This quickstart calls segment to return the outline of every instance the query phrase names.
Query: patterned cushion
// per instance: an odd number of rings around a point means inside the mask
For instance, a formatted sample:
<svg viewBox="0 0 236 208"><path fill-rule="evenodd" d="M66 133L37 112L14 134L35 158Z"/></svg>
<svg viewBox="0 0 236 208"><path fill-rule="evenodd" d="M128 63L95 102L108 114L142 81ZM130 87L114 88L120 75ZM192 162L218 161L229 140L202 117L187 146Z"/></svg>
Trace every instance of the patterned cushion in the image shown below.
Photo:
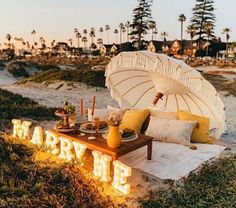
<svg viewBox="0 0 236 208"><path fill-rule="evenodd" d="M163 118L151 117L148 128L145 134L149 136L154 137L154 140L165 142L181 144L188 146L190 145L190 140L193 129L197 124L197 122L193 121L182 121L174 119L167 119Z"/></svg>

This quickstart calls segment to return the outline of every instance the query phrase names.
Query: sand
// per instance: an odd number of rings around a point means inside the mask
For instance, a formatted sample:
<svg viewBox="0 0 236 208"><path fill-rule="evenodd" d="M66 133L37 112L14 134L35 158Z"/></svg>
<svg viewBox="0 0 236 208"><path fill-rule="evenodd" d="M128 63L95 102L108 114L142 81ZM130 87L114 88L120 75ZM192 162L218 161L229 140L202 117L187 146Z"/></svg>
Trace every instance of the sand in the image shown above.
<svg viewBox="0 0 236 208"><path fill-rule="evenodd" d="M96 95L96 104L95 108L106 108L109 103L109 105L118 106L117 102L112 99L110 95L109 90L105 88L89 88L84 85L79 83L72 86L70 83L63 82L59 82L52 84L48 86L42 84L34 83L28 83L24 85L15 85L13 84L16 80L8 73L4 71L0 71L0 87L4 89L8 90L14 93L17 93L25 97L28 97L36 101L40 104L50 107L57 107L62 106L65 101L69 102L76 106L76 110L79 111L80 102L80 98L84 98L84 107L87 108L91 107L91 102L92 96ZM148 193L147 190L163 187L165 186L164 180L159 179L144 172L138 169L133 169L132 178L128 179L132 187L133 187L132 194L127 202L131 207L136 207L137 203L137 197L143 197ZM230 143L236 143L236 109L235 105L236 101L236 98L232 96L225 96L226 93L220 92L221 95L226 107L227 126L227 130L226 134L222 136L221 140ZM212 67L200 67L199 69L203 71L221 71L223 70L218 68ZM39 123L44 127L49 128L53 126L55 122L50 122L47 121ZM230 80L234 75L227 75ZM236 69L230 69L230 71L236 71Z"/></svg>

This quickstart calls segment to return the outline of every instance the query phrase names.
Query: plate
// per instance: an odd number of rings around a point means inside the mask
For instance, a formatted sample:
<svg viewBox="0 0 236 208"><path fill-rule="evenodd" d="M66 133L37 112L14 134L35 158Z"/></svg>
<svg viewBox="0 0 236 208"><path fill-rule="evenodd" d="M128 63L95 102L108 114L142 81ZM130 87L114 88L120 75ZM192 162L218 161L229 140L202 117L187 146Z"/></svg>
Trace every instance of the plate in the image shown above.
<svg viewBox="0 0 236 208"><path fill-rule="evenodd" d="M70 116L68 117L76 115L75 113L71 114L66 114L54 112L56 113L54 114L60 117L61 117Z"/></svg>
<svg viewBox="0 0 236 208"><path fill-rule="evenodd" d="M62 128L58 129L55 125L54 130L55 130L59 132L63 132L61 133L65 132L64 133L68 132L72 132L78 130L75 128L70 128L64 129Z"/></svg>
<svg viewBox="0 0 236 208"><path fill-rule="evenodd" d="M96 130L92 129L87 129L86 126L88 124L93 124L93 122L84 122L86 123L82 123L80 127L80 131L86 133L96 133ZM106 133L108 130L108 126L105 127L101 129L100 128L98 132L101 133Z"/></svg>
<svg viewBox="0 0 236 208"><path fill-rule="evenodd" d="M122 137L122 142L128 142L136 140L138 138L138 134L136 133L133 134L127 137ZM102 136L105 140L107 136L107 134L102 134Z"/></svg>

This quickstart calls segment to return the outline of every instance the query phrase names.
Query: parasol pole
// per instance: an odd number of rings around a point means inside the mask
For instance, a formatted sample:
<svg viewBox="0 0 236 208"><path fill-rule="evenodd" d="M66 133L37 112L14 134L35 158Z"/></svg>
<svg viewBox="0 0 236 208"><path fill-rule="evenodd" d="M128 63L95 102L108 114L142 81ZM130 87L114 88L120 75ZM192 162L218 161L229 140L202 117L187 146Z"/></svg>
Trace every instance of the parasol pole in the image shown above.
<svg viewBox="0 0 236 208"><path fill-rule="evenodd" d="M156 94L155 100L154 98L153 102L153 105L156 106L156 105L160 98L161 99L163 97L163 93L159 92Z"/></svg>

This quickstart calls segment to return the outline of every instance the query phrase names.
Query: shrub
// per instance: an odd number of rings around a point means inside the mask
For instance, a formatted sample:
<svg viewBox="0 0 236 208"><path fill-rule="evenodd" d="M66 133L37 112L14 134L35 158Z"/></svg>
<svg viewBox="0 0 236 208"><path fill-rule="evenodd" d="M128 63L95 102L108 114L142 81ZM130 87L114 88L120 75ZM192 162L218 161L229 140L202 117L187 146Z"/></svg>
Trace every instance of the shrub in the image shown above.
<svg viewBox="0 0 236 208"><path fill-rule="evenodd" d="M40 73L26 79L19 81L18 84L23 84L30 81L30 82L34 82L39 83L46 82L46 84L49 84L55 81L67 81L78 82L82 82L89 86L101 87L105 87L105 78L104 76L105 72L100 70L97 71L93 70L85 69L83 70L51 70Z"/></svg>
<svg viewBox="0 0 236 208"><path fill-rule="evenodd" d="M12 62L12 63L8 65L8 72L12 74L15 77L29 77L29 75L27 71L26 70L27 65L26 62L16 61L17 62Z"/></svg>

